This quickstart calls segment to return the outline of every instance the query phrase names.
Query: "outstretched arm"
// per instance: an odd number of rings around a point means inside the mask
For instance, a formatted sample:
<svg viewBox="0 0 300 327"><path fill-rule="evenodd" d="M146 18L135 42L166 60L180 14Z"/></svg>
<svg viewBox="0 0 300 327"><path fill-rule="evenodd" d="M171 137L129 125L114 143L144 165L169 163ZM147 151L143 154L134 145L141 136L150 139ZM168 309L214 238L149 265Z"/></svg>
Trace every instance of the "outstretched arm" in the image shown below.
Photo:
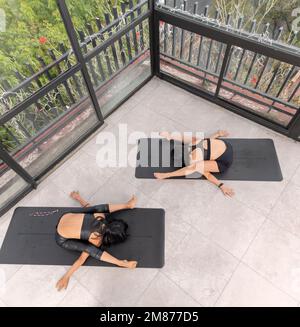
<svg viewBox="0 0 300 327"><path fill-rule="evenodd" d="M113 264L114 265L125 268L133 269L136 268L137 264L137 261L134 261L120 260L109 254L108 252L104 251L100 259L101 261Z"/></svg>
<svg viewBox="0 0 300 327"><path fill-rule="evenodd" d="M215 185L220 188L224 195L232 197L234 195L234 191L230 188L226 186L217 179L212 173L216 173L220 171L219 170L217 163L214 161L201 161L173 172L167 173L155 173L154 176L158 179L165 179L174 177L187 176L197 172L201 173L206 179Z"/></svg>
<svg viewBox="0 0 300 327"><path fill-rule="evenodd" d="M187 144L191 144L193 145L197 144L202 140L195 137L189 136L183 134L177 133L170 133L166 131L165 131L158 134L162 137L167 139L168 140L172 140L180 142Z"/></svg>
<svg viewBox="0 0 300 327"><path fill-rule="evenodd" d="M57 282L56 287L58 291L61 291L63 289L67 289L69 281L71 277L85 262L89 256L89 254L85 252L82 252L82 254L80 256L74 263L64 276Z"/></svg>
<svg viewBox="0 0 300 327"><path fill-rule="evenodd" d="M59 292L63 289L67 289L71 276L85 263L89 256L89 254L85 252L83 252L80 256L74 263L63 277L57 282L56 287ZM108 253L109 252L104 251L101 256L100 259L101 261L110 263L120 267L131 269L135 269L137 265L137 261L134 261L120 260L114 257Z"/></svg>

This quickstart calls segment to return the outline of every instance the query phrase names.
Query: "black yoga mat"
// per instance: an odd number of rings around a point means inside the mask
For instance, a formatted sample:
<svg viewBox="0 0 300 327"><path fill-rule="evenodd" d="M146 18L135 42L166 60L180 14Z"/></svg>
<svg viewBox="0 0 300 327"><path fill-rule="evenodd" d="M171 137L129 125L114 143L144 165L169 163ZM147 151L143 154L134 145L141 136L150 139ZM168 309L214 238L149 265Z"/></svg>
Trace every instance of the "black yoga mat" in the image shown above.
<svg viewBox="0 0 300 327"><path fill-rule="evenodd" d="M232 145L234 153L233 165L224 173L213 173L217 178L221 180L254 181L282 181L282 174L276 151L273 140L269 139L240 139L225 139ZM154 172L171 172L179 169L184 166L182 158L178 158L178 154L174 157L174 151L170 151L174 146L182 147L181 143L177 142L172 146L169 141L163 139L140 139L138 145L137 164L135 178L154 179ZM177 177L174 179L204 179L198 172L194 174L186 177ZM165 168L161 162L167 163L171 163Z"/></svg>
<svg viewBox="0 0 300 327"><path fill-rule="evenodd" d="M53 265L71 265L79 257L80 253L60 248L56 243L54 238L57 223L62 214L68 212L76 212L77 208L49 208L19 207L15 211L0 252L0 264L7 264ZM164 264L165 220L165 213L163 209L144 209L136 208L136 209L117 212L112 214L114 217L123 219L128 223L129 227L128 231L130 236L124 243L111 246L106 251L120 259L134 260L138 261L138 267L149 268L162 268ZM92 266L112 266L112 265L89 258L85 265ZM47 212L50 215L44 216L33 216L35 212L43 213Z"/></svg>

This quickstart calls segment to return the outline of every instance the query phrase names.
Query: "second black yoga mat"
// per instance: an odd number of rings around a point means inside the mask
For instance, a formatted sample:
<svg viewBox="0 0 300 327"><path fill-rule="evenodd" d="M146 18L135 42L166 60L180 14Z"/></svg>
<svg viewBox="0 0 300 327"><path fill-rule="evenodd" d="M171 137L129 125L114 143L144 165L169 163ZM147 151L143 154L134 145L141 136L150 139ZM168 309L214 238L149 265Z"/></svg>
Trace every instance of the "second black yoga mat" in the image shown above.
<svg viewBox="0 0 300 327"><path fill-rule="evenodd" d="M16 209L0 251L0 264L19 264L42 265L71 265L79 257L80 253L63 249L56 244L55 239L56 224L63 213L68 212L76 212L76 208L45 208L21 207ZM120 259L134 260L138 261L138 267L149 268L163 268L164 262L165 222L164 218L165 214L163 209L138 209L129 210L113 213L114 217L123 219L128 223L129 227L128 231L130 235L126 242L111 247L107 249L109 253ZM90 257L85 265L92 266L112 266L109 264L98 261ZM46 216L34 216L36 212L43 213L51 213Z"/></svg>
<svg viewBox="0 0 300 327"><path fill-rule="evenodd" d="M232 145L234 153L233 165L224 173L218 173L214 174L219 180L254 181L282 181L282 174L276 151L273 140L269 139L240 139L225 139ZM138 145L137 165L135 174L136 178L154 179L154 172L171 172L179 169L184 165L181 165L181 161L173 157L170 148L169 141L162 139L140 139ZM175 179L202 179L203 177L196 173L191 176L183 177L178 177ZM170 159L170 167L163 167L162 162L162 157L165 161L168 156ZM149 165L145 168L145 157ZM139 164L142 158L143 164ZM174 162L178 165L174 168ZM182 145L176 144L180 147Z"/></svg>

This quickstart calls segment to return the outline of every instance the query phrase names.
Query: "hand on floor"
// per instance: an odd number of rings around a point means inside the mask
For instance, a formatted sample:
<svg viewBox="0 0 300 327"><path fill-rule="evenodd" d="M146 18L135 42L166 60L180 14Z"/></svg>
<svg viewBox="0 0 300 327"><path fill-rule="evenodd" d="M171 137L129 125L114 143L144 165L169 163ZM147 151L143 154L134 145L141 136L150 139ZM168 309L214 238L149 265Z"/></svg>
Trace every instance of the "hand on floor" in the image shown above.
<svg viewBox="0 0 300 327"><path fill-rule="evenodd" d="M77 201L78 201L82 198L81 197L78 191L74 191L70 193L70 197Z"/></svg>
<svg viewBox="0 0 300 327"><path fill-rule="evenodd" d="M58 291L62 291L60 290L64 289L66 290L68 286L69 280L69 278L64 276L65 277L63 277L57 282L56 287Z"/></svg>
<svg viewBox="0 0 300 327"><path fill-rule="evenodd" d="M221 188L221 190L225 196L233 197L235 195L234 190L230 188L225 186L224 184Z"/></svg>

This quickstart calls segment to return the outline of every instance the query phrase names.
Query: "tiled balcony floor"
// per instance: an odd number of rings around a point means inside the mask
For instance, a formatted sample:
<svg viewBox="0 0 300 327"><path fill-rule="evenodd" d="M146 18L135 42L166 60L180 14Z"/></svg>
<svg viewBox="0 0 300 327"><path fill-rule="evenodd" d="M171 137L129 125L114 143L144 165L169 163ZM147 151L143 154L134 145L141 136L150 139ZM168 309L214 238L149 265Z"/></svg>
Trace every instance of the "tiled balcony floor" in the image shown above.
<svg viewBox="0 0 300 327"><path fill-rule="evenodd" d="M109 118L105 130L117 133L119 123L128 123L128 131L142 131L147 132L164 130L199 131L213 132L219 129L228 129L232 137L259 138L265 137L274 139L285 181L278 183L250 182L228 182L237 192L233 199L224 198L218 189L207 182L176 180L169 181L135 180L133 168L100 169L96 164L96 153L100 146L96 144L96 135L40 185L38 190L28 195L19 205L30 206L68 206L77 205L67 196L71 190L78 190L92 203L125 201L134 193L139 196L139 207L162 207L166 209L166 266L162 269L126 271L122 269L83 267L74 276L67 291L58 293L54 285L68 267L38 266L0 266L0 306L148 306L299 306L300 299L300 144L275 133L158 79L154 79ZM4 238L12 213L11 211L0 219L0 242Z"/></svg>

